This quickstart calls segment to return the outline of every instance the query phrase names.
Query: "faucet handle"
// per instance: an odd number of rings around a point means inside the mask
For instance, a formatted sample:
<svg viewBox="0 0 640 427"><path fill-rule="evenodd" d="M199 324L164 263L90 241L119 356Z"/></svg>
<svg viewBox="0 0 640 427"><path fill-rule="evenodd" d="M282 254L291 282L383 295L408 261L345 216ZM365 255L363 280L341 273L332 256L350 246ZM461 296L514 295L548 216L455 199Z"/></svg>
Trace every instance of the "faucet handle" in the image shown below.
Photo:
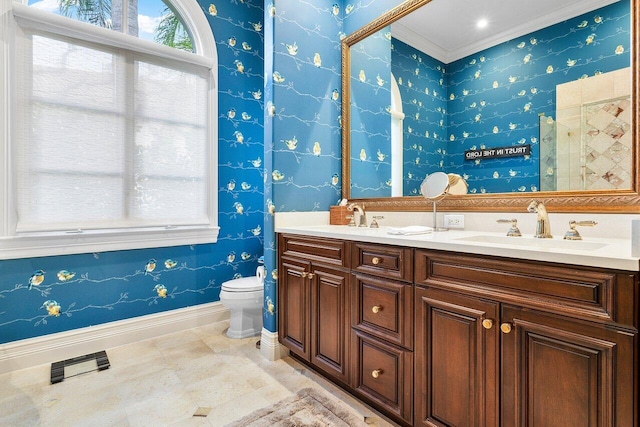
<svg viewBox="0 0 640 427"><path fill-rule="evenodd" d="M370 228L379 228L379 223L378 225L377 219L384 219L384 216L373 216L372 222L371 223Z"/></svg>
<svg viewBox="0 0 640 427"><path fill-rule="evenodd" d="M564 234L564 239L571 240L582 240L582 237L576 229L575 226L587 226L592 227L598 224L597 222L592 220L582 221L577 221L571 220L573 221L569 221L569 225L570 229Z"/></svg>
<svg viewBox="0 0 640 427"><path fill-rule="evenodd" d="M499 219L495 222L500 223L511 223L511 226L507 233L507 236L512 237L518 237L522 236L522 235L517 225L517 220L518 219L515 218L511 219Z"/></svg>
<svg viewBox="0 0 640 427"><path fill-rule="evenodd" d="M347 215L346 218L350 219L350 223L349 221L348 226L353 227L357 226L356 225L355 220L355 215L351 214L353 215Z"/></svg>

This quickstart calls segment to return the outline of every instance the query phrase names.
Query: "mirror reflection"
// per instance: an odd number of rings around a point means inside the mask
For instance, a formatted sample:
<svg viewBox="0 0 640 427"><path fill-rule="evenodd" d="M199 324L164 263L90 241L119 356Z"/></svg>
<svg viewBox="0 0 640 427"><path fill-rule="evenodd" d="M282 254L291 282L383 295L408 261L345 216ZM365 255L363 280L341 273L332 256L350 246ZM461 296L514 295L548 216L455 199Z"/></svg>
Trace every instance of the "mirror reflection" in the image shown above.
<svg viewBox="0 0 640 427"><path fill-rule="evenodd" d="M459 8L450 0L435 0L350 47L350 189L352 198L371 198L420 194L420 185L428 175L438 171L458 174L465 179L470 194L520 192L633 189L633 142L631 137L630 0L565 2L561 11L545 11L515 27L508 10L485 11L474 16L471 11L453 21L448 9L460 11L469 8L468 2ZM469 25L483 17L488 22L485 28L464 31L461 23L466 19ZM506 2L521 10L530 3L523 1Z"/></svg>

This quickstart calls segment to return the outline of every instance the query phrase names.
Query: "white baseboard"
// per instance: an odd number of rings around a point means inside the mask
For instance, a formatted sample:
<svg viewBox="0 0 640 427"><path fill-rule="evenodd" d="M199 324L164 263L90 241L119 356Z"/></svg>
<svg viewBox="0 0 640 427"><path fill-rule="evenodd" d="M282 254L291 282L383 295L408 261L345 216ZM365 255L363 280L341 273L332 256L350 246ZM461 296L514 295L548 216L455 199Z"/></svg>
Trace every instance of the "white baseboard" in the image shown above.
<svg viewBox="0 0 640 427"><path fill-rule="evenodd" d="M268 360L273 361L286 357L289 353L288 349L280 344L278 340L278 333L269 331L263 327L260 342L260 354Z"/></svg>
<svg viewBox="0 0 640 427"><path fill-rule="evenodd" d="M29 367L56 362L122 345L217 322L229 320L229 310L219 302L215 302L118 321L80 329L12 342L5 344L0 344L0 374Z"/></svg>

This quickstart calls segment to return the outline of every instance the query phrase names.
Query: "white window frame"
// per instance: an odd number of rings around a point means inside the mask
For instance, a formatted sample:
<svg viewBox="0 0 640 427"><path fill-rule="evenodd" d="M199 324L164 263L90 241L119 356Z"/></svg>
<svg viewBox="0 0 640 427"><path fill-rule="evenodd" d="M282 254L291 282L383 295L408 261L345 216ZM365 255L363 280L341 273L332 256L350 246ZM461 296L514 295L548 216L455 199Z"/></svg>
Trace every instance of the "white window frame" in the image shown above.
<svg viewBox="0 0 640 427"><path fill-rule="evenodd" d="M219 231L217 190L218 140L217 120L218 110L218 65L216 45L210 26L196 0L169 0L191 36L195 54L190 53L51 13L37 10L15 0L0 0L0 105L3 109L0 113L0 260L55 255L212 243L216 243ZM22 233L17 230L16 175L12 144L12 116L15 105L15 95L12 90L15 86L14 51L16 18L31 26L61 35L122 47L151 55L204 65L210 69L209 104L209 171L207 211L209 220L207 225L184 226L139 227L123 229L77 230Z"/></svg>

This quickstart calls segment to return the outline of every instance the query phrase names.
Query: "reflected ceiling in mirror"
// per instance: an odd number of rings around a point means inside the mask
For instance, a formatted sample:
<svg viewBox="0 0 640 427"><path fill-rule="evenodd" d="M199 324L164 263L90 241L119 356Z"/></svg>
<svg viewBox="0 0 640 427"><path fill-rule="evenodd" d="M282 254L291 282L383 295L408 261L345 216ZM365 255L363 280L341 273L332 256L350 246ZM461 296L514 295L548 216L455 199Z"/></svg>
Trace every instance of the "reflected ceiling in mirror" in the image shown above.
<svg viewBox="0 0 640 427"><path fill-rule="evenodd" d="M537 17L525 10L527 26L502 27L486 41L474 35L477 30L461 31L464 21L469 25L481 15L473 12L451 19L441 15L457 1L434 0L430 2L409 1L345 39L343 48L343 109L343 164L344 192L347 197L370 198L419 194L419 186L425 176L436 171L459 173L469 182L469 193L545 192L558 191L557 197L566 191L635 193L637 178L635 172L635 106L630 102L637 78L631 55L631 37L630 0L577 2L582 9L573 9L573 18L560 17L556 6ZM400 171L393 174L393 119L401 118L402 160ZM413 22L434 30L429 41L417 36ZM486 17L490 25L498 25L508 11L501 7L502 18ZM586 130L577 129L584 124L585 114L593 116ZM369 104L367 91L383 97ZM454 28L461 37L446 35L446 28ZM394 90L401 98L399 102L391 101ZM565 1L560 8L564 14L570 5ZM601 119L607 114L614 117L611 123ZM482 50L469 55L470 48ZM516 2L522 10L526 2ZM558 134L566 140L558 142ZM508 23L520 22L515 18Z"/></svg>

